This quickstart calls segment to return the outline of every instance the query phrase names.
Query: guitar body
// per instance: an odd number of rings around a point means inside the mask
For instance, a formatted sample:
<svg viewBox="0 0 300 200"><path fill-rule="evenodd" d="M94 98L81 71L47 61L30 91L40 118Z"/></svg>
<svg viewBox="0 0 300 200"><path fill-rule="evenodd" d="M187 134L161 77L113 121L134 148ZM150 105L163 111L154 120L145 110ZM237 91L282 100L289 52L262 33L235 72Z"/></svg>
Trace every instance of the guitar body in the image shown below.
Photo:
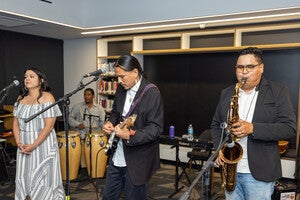
<svg viewBox="0 0 300 200"><path fill-rule="evenodd" d="M115 132L111 133L111 134L107 144L105 152L106 155L112 155L115 151L117 148L118 143L120 138L119 137L115 137ZM134 123L137 116L138 115L134 114L133 115L125 119L123 123L120 126L121 130L122 129L125 127L129 129L130 129L131 125L132 127Z"/></svg>
<svg viewBox="0 0 300 200"><path fill-rule="evenodd" d="M105 154L108 155L108 156L113 154L117 148L118 143L119 141L119 137L117 137L113 136L111 143L111 144L108 143L106 151L105 149Z"/></svg>

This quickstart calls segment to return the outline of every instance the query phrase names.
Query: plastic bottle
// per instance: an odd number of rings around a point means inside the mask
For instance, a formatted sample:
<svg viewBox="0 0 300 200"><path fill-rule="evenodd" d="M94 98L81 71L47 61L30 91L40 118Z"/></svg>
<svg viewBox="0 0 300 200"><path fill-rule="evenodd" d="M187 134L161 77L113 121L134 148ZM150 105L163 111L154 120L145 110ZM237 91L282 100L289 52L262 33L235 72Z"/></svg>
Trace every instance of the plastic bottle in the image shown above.
<svg viewBox="0 0 300 200"><path fill-rule="evenodd" d="M169 135L171 139L174 139L175 133L175 129L173 125L172 124L169 128Z"/></svg>
<svg viewBox="0 0 300 200"><path fill-rule="evenodd" d="M193 128L192 124L189 124L188 129L188 141L192 141L194 139L193 136L194 131Z"/></svg>

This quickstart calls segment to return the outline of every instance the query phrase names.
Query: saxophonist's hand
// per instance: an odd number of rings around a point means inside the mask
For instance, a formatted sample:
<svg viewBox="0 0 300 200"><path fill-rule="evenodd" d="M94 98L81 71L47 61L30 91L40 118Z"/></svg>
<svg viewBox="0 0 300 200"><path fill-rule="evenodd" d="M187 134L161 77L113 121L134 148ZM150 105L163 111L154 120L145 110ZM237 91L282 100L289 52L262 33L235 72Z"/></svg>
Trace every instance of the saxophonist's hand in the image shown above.
<svg viewBox="0 0 300 200"><path fill-rule="evenodd" d="M224 162L222 160L220 156L220 154L219 154L216 159L215 162L216 165L219 166L223 166Z"/></svg>
<svg viewBox="0 0 300 200"><path fill-rule="evenodd" d="M231 133L235 135L240 138L241 138L253 133L253 124L249 122L239 119L239 121L233 124L231 129Z"/></svg>

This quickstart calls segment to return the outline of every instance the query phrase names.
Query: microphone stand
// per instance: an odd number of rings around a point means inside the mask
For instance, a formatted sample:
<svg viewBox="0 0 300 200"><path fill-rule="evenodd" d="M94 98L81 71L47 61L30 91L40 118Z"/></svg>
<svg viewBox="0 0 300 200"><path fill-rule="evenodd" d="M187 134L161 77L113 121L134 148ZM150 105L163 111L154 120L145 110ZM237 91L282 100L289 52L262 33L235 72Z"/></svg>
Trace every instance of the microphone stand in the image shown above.
<svg viewBox="0 0 300 200"><path fill-rule="evenodd" d="M59 100L48 106L43 109L35 114L24 120L26 123L30 121L47 110L58 104L62 102L63 108L63 114L65 131L66 141L66 186L65 188L66 200L69 200L70 198L70 187L69 168L69 144L68 140L69 130L69 106L68 106L70 102L69 97L81 90L91 83L98 80L100 78L98 77L94 77L92 80L84 84L82 83L82 79L80 82L77 89L67 94L61 98Z"/></svg>
<svg viewBox="0 0 300 200"><path fill-rule="evenodd" d="M221 145L219 145L217 149L210 157L205 163L202 168L200 173L198 175L194 180L186 192L184 192L182 196L178 199L181 200L186 200L189 198L189 194L191 191L195 186L201 177L204 175L205 193L205 200L209 200L210 197L209 196L210 191L209 187L210 183L210 171L211 167L215 166L215 164L214 160L216 159L219 152L224 145L231 142L231 140L230 135L226 135L226 136L222 142Z"/></svg>
<svg viewBox="0 0 300 200"><path fill-rule="evenodd" d="M7 91L3 91L5 92L0 101L0 104L1 106L4 100L6 96L7 98L8 92ZM3 90L0 92L0 94L2 94Z"/></svg>
<svg viewBox="0 0 300 200"><path fill-rule="evenodd" d="M90 155L89 153L90 163L90 172L89 179L95 188L96 190L96 196L98 200L98 192L96 184L92 181L92 136L93 138L92 129L92 125L91 121L92 117L96 117L99 118L101 117L94 115L90 114L86 114L85 112L84 116L88 116L89 122L89 136L88 134L89 139ZM96 162L96 168L94 169L97 169L97 164ZM96 173L95 174L96 176Z"/></svg>

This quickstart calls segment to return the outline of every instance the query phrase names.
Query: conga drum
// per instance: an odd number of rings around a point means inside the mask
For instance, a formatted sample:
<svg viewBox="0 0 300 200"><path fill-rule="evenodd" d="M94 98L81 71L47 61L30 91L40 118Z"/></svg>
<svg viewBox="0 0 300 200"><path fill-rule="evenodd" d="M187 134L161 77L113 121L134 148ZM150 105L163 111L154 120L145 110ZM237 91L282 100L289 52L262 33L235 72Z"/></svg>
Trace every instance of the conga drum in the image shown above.
<svg viewBox="0 0 300 200"><path fill-rule="evenodd" d="M78 172L80 164L81 154L81 150L80 135L78 132L74 131L69 131L68 141L69 161L69 180L73 180L77 178L78 176ZM66 173L67 175L66 168L66 140L65 131L59 131L61 132L57 132L57 139L59 150L60 158L60 162L62 178L64 180L66 180Z"/></svg>
<svg viewBox="0 0 300 200"><path fill-rule="evenodd" d="M105 155L105 150L107 142L107 137L105 132L103 131L94 131L93 130L92 135L91 139L88 133L87 135L84 146L85 150L85 155L87 167L87 170L90 177L95 178L100 178L105 176L106 167L108 158L106 154ZM89 172L92 170L92 173Z"/></svg>
<svg viewBox="0 0 300 200"><path fill-rule="evenodd" d="M289 141L280 140L282 141L278 141L279 148L279 152L281 155L285 153L288 148Z"/></svg>

